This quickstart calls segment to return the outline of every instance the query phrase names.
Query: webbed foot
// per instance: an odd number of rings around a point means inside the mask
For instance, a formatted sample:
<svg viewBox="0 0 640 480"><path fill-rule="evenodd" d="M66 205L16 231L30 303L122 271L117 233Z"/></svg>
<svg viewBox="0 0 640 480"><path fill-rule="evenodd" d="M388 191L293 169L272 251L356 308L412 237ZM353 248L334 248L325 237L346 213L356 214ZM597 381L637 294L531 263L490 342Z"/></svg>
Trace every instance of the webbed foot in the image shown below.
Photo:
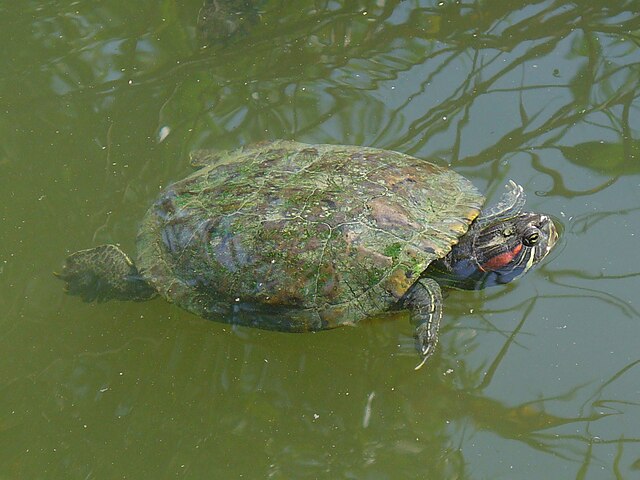
<svg viewBox="0 0 640 480"><path fill-rule="evenodd" d="M97 247L75 252L68 257L60 273L54 273L57 277L66 282L65 288L68 294L80 296L86 303L95 301L102 302L112 299L125 300L144 300L149 299L156 295L155 289L144 280L129 257L115 245L102 245Z"/></svg>

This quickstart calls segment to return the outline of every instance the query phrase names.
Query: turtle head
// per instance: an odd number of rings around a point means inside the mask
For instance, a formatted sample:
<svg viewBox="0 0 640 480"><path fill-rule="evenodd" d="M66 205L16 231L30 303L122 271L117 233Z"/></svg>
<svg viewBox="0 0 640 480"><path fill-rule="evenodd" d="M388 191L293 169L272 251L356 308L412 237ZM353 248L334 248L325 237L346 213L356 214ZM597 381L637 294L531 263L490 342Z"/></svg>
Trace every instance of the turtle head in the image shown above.
<svg viewBox="0 0 640 480"><path fill-rule="evenodd" d="M556 228L552 220L546 215L535 213L521 213L515 217L493 222L478 229L472 233L471 257L474 264L473 271L467 272L469 277L474 280L478 287L507 283L521 276L546 256L557 241L558 236Z"/></svg>
<svg viewBox="0 0 640 480"><path fill-rule="evenodd" d="M488 286L507 283L523 275L546 256L554 246L558 238L557 230L551 218L547 215L521 211L525 200L522 188L511 181L502 199L495 207L483 211L460 241L445 258L438 270L446 275L446 283L459 288L478 289Z"/></svg>

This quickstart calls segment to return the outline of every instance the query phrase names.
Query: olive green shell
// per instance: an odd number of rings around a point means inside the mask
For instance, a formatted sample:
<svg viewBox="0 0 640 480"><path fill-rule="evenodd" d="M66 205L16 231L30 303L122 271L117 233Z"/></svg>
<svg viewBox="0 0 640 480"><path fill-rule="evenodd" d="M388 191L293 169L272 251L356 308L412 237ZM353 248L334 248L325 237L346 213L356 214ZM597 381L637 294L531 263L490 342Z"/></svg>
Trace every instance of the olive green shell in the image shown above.
<svg viewBox="0 0 640 480"><path fill-rule="evenodd" d="M468 180L451 170L401 153L357 146L311 145L279 140L223 154L199 151L195 159L202 167L188 177L169 186L145 215L138 237L138 263L140 270L164 297L201 316L281 330L300 331L328 328L356 321L385 310L397 302L433 260L445 256L481 210L484 198Z"/></svg>

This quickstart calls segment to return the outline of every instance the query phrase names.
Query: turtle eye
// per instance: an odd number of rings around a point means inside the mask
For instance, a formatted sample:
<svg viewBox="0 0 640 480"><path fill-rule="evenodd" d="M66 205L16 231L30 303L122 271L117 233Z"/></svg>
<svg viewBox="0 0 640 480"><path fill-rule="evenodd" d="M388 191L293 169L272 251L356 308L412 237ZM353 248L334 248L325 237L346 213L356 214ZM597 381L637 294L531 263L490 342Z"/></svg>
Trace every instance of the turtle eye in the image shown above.
<svg viewBox="0 0 640 480"><path fill-rule="evenodd" d="M529 247L533 246L538 243L539 237L539 233L537 232L533 232L531 233L530 233L524 237L523 241L524 245Z"/></svg>
<svg viewBox="0 0 640 480"><path fill-rule="evenodd" d="M504 229L503 232L502 231L504 237L508 237L513 235L514 234L514 230L512 227L508 227Z"/></svg>

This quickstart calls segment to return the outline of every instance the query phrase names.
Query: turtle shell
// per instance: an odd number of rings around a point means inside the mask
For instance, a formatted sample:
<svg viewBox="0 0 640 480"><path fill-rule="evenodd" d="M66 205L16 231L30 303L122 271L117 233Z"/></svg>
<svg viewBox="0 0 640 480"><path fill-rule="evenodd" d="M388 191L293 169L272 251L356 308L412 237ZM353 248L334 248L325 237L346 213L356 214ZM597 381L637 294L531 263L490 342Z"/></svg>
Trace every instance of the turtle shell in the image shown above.
<svg viewBox="0 0 640 480"><path fill-rule="evenodd" d="M310 145L287 141L279 141L221 154L198 153L196 162L204 166L188 177L167 187L145 216L138 237L138 263L143 274L164 297L201 316L210 317L248 312L246 323L265 328L299 331L328 328L356 321L385 310L397 302L433 260L445 256L479 213L485 199L468 180L449 169L397 152L356 146ZM269 311L272 315L262 316L257 312Z"/></svg>

